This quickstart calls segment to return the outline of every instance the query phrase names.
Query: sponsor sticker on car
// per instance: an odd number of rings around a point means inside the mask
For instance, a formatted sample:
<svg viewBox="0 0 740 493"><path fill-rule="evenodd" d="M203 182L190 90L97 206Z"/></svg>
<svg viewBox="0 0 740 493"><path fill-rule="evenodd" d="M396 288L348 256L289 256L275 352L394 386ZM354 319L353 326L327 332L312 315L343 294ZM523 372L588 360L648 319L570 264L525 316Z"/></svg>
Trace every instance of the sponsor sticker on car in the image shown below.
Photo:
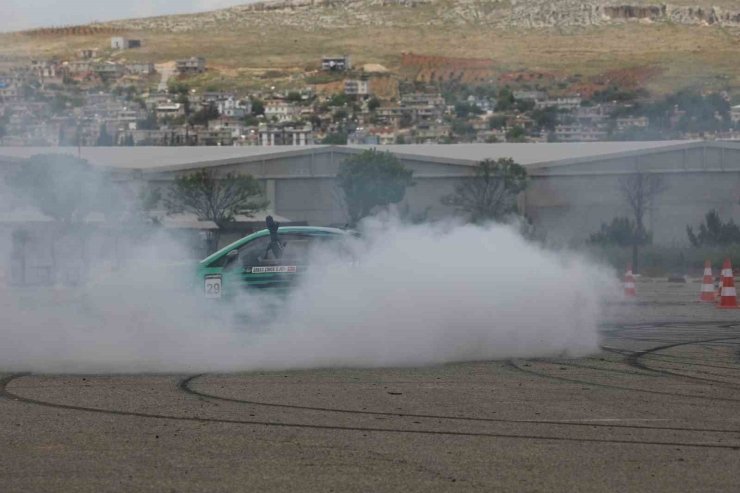
<svg viewBox="0 0 740 493"><path fill-rule="evenodd" d="M205 295L206 299L210 299L221 298L222 289L222 276L219 274L212 275L205 275Z"/></svg>
<svg viewBox="0 0 740 493"><path fill-rule="evenodd" d="M252 267L251 272L252 274L261 273L289 273L296 272L296 266L276 266L272 267Z"/></svg>

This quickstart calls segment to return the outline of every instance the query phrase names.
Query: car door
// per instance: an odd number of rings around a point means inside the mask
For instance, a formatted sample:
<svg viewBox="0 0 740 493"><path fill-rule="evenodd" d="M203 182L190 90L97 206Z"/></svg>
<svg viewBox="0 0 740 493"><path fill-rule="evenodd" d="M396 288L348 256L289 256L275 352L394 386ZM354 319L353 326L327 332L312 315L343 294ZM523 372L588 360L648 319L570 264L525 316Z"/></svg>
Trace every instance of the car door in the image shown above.
<svg viewBox="0 0 740 493"><path fill-rule="evenodd" d="M285 290L304 274L308 267L309 251L313 242L313 235L290 233L284 234L278 233L278 238L281 245L277 255L273 248L268 250L269 241L262 251L257 250L257 255L245 255L242 262L244 283L247 288L279 290Z"/></svg>
<svg viewBox="0 0 740 493"><path fill-rule="evenodd" d="M264 255L270 243L270 239L269 235L264 235L254 239L238 248L236 255L230 255L222 269L222 289L224 297L232 297L248 286L247 277L247 268L258 262L258 258Z"/></svg>

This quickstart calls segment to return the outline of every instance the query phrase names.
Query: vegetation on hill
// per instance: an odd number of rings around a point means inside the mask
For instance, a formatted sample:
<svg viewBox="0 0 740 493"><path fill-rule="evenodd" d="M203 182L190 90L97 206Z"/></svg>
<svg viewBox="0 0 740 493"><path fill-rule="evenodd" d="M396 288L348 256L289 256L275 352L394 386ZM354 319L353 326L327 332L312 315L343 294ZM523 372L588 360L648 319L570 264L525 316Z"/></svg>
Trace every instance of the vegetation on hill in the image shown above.
<svg viewBox="0 0 740 493"><path fill-rule="evenodd" d="M106 24L106 28L143 40L141 49L111 52L109 30L51 30L43 36L16 34L0 36L0 64L9 64L57 56L72 60L81 48L98 48L103 59L166 63L194 55L207 57L209 71L193 79L194 87L210 86L231 90L241 87L258 89L327 83L307 66L314 67L322 55L350 53L357 68L367 63L380 64L403 77L415 77L422 68L401 67L401 53L408 52L466 60L474 59L491 61L478 72L461 73L463 77L484 78L536 66L560 79L578 74L587 77L634 66L657 67L661 72L643 83L652 93L663 94L693 85L718 91L740 86L740 57L737 28L723 24L707 26L698 21L624 21L614 12L611 21L576 22L581 14L568 0L559 0L552 5L565 10L555 25L497 24L497 17L514 15L508 2L419 2L414 9L391 3L381 6L359 1L338 2L339 7L313 7L301 9L290 15L280 10L260 11L248 6L202 14L123 21ZM690 0L670 5L698 5L706 8L709 3L730 9L736 2ZM546 1L531 0L521 5L540 15ZM468 9L483 9L482 17L467 15ZM315 17L323 22L308 23Z"/></svg>

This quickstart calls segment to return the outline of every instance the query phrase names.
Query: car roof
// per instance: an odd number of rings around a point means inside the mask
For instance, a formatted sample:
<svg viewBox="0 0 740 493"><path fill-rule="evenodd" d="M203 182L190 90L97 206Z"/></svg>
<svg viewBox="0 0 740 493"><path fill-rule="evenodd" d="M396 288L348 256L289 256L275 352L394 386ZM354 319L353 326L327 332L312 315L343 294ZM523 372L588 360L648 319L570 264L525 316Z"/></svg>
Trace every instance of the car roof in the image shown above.
<svg viewBox="0 0 740 493"><path fill-rule="evenodd" d="M291 232L322 232L336 234L348 234L350 233L346 230L330 227L306 226L288 226L284 227L280 227L278 230L278 233ZM270 232L266 229L255 232L255 234L265 232Z"/></svg>
<svg viewBox="0 0 740 493"><path fill-rule="evenodd" d="M292 233L296 233L324 235L342 235L351 236L353 231L336 228L312 226L288 226L278 228L278 234ZM217 259L232 249L259 237L269 235L268 229L263 229L234 242L224 247L200 261L199 264L205 264Z"/></svg>

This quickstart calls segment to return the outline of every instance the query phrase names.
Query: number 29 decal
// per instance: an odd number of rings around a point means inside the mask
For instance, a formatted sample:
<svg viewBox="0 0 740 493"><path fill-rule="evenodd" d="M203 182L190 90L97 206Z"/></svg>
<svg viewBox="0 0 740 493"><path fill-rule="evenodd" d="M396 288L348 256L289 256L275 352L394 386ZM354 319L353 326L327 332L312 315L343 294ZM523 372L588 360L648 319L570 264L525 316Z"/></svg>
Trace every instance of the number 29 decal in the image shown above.
<svg viewBox="0 0 740 493"><path fill-rule="evenodd" d="M220 298L222 291L222 278L220 274L218 275L205 275L205 298L208 299Z"/></svg>

